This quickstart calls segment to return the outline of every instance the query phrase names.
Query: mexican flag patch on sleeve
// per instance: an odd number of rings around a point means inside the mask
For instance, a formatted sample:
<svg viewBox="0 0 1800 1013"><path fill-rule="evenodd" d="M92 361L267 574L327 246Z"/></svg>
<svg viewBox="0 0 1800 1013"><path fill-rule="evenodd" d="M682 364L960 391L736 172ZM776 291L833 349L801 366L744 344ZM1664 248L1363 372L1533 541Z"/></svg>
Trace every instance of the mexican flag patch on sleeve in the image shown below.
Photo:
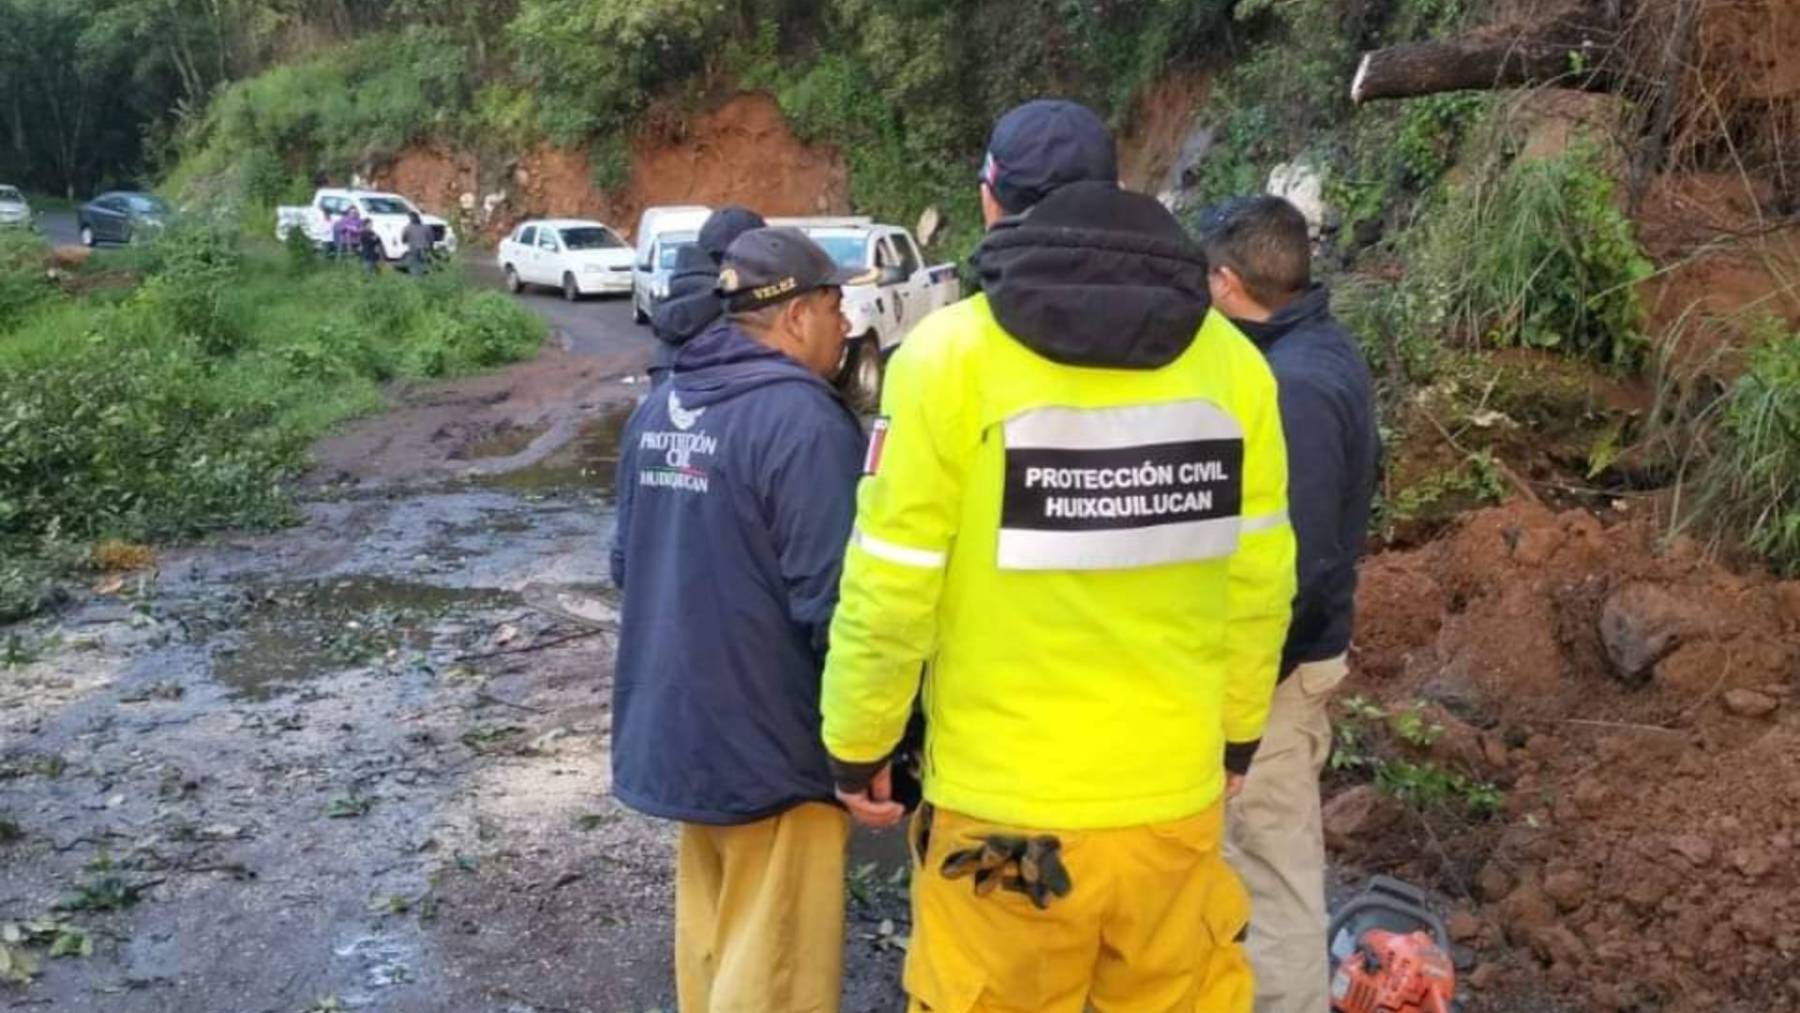
<svg viewBox="0 0 1800 1013"><path fill-rule="evenodd" d="M876 417L871 426L863 471L864 476L872 476L878 473L890 424L888 416Z"/></svg>

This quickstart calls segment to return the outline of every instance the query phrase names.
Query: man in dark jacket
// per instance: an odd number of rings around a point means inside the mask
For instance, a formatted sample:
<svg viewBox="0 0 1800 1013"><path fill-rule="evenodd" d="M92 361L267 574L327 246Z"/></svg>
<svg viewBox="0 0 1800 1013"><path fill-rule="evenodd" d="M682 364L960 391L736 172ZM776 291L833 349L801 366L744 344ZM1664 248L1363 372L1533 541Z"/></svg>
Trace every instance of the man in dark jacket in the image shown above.
<svg viewBox="0 0 1800 1013"><path fill-rule="evenodd" d="M657 386L668 377L679 348L719 319L723 311L716 289L721 262L727 249L736 238L747 231L763 228L766 223L757 213L739 205L728 205L715 210L703 223L695 243L680 250L669 281L667 297L658 304L652 319L652 330L658 341L649 371L652 384Z"/></svg>
<svg viewBox="0 0 1800 1013"><path fill-rule="evenodd" d="M1327 1013L1329 1006L1325 941L1327 925L1319 779L1332 742L1327 707L1331 692L1347 674L1346 657L1351 638L1357 565L1367 528L1379 453L1370 373L1352 336L1331 316L1328 291L1311 280L1307 223L1300 211L1278 196L1237 200L1212 211L1202 223L1213 302L1263 351L1276 378L1288 450L1290 514L1298 545L1296 599L1268 724L1242 792L1228 807L1227 856L1250 889L1253 903L1249 948L1257 982L1256 1013Z"/></svg>
<svg viewBox="0 0 1800 1013"><path fill-rule="evenodd" d="M837 367L848 327L840 312L840 285L859 281L797 229L759 229L742 234L727 250L716 284L725 314L677 349L670 381L653 391L626 426L618 473L618 528L612 554L613 579L624 592L614 692L613 791L639 812L681 822L677 883L676 957L679 1006L686 1012L769 1010L828 1013L838 1010L843 926L843 869L849 817L832 803L833 783L819 735L820 672L866 442L856 420L826 380Z"/></svg>

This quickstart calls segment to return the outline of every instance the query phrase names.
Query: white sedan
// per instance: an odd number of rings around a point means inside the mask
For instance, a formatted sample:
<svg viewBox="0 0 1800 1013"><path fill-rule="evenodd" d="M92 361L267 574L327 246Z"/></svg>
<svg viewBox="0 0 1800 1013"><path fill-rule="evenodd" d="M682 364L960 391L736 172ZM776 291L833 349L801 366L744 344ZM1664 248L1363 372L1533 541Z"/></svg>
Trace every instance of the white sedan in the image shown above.
<svg viewBox="0 0 1800 1013"><path fill-rule="evenodd" d="M497 260L510 292L519 293L529 284L559 288L566 299L573 302L586 295L629 293L632 289L634 251L613 229L596 221L563 219L525 221L498 245Z"/></svg>

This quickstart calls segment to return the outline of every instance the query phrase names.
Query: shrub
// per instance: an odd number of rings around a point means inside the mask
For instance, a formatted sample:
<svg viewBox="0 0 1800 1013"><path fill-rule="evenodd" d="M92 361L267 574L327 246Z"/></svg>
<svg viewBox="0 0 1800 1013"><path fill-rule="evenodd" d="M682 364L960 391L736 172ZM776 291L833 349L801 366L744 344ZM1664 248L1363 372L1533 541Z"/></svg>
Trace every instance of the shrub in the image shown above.
<svg viewBox="0 0 1800 1013"><path fill-rule="evenodd" d="M22 231L0 232L0 329L4 328L5 322L18 319L28 310L55 296L56 290L47 272L48 266L45 247L35 235Z"/></svg>
<svg viewBox="0 0 1800 1013"><path fill-rule="evenodd" d="M296 271L284 253L267 243L247 249L218 228L192 223L175 228L141 255L147 280L123 299L82 298L33 317L0 347L0 615L25 613L46 601L46 576L74 564L57 548L113 537L137 543L192 536L222 526L269 526L291 518L290 480L305 464L307 447L334 422L380 405L377 383L393 376L435 376L496 365L529 355L542 339L543 325L526 310L498 293L468 291L459 272L443 270L425 281L390 273L371 279L352 267Z"/></svg>
<svg viewBox="0 0 1800 1013"><path fill-rule="evenodd" d="M1425 220L1410 270L1437 293L1449 332L1497 345L1554 349L1624 369L1640 365L1646 345L1638 284L1650 275L1653 267L1637 241L1630 219L1614 204L1614 181L1599 168L1593 150L1578 145L1555 157L1522 159L1504 166L1492 179L1475 181L1449 194Z"/></svg>
<svg viewBox="0 0 1800 1013"><path fill-rule="evenodd" d="M1677 519L1682 526L1698 522L1740 541L1763 556L1775 571L1787 576L1800 576L1800 335L1776 324L1767 324L1760 344L1750 354L1747 370L1714 409L1716 421L1710 455L1700 469L1697 495Z"/></svg>

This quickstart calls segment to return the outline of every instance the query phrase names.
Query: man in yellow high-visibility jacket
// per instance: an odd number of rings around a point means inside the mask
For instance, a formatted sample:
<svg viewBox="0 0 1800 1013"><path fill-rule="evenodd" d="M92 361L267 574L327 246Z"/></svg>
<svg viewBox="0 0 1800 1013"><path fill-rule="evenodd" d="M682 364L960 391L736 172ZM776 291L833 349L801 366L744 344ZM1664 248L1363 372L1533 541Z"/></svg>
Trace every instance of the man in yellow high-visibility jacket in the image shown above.
<svg viewBox="0 0 1800 1013"><path fill-rule="evenodd" d="M1248 916L1246 893L1220 856L1223 798L1241 782L1265 724L1295 585L1294 541L1286 516L1287 463L1273 378L1259 351L1209 304L1205 260L1170 214L1153 199L1119 189L1113 139L1092 112L1069 102L1033 101L997 122L979 185L990 232L976 258L986 291L922 320L891 362L861 486L821 693L824 734L842 802L866 825L897 823L889 760L909 718L924 668L926 806L915 821L914 934L904 981L915 1011L1249 1011L1252 982L1241 944Z"/></svg>

